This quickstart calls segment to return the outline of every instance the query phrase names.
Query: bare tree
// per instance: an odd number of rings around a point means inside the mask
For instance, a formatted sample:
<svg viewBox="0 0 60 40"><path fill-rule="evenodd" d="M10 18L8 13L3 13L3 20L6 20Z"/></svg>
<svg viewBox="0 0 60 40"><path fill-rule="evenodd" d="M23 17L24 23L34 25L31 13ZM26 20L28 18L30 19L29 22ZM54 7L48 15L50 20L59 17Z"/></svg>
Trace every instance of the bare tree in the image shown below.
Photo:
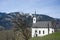
<svg viewBox="0 0 60 40"><path fill-rule="evenodd" d="M18 31L18 29L21 34L17 34L20 35L22 34L23 36L22 37L24 40L28 40L31 36L31 31L27 23L26 16L25 15L17 14L16 13L16 17L12 20L15 32L16 31Z"/></svg>
<svg viewBox="0 0 60 40"><path fill-rule="evenodd" d="M55 30L56 31L57 31L56 26L56 20L52 20L52 25Z"/></svg>

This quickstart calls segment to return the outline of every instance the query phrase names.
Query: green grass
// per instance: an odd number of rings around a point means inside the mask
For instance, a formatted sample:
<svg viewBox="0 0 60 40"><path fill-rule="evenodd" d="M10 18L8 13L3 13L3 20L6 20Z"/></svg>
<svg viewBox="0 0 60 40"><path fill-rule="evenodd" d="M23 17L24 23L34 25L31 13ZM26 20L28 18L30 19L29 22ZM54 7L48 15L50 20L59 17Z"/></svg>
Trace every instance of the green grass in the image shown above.
<svg viewBox="0 0 60 40"><path fill-rule="evenodd" d="M55 33L47 35L48 36L40 37L36 37L29 39L32 40L60 40L60 32L55 32Z"/></svg>

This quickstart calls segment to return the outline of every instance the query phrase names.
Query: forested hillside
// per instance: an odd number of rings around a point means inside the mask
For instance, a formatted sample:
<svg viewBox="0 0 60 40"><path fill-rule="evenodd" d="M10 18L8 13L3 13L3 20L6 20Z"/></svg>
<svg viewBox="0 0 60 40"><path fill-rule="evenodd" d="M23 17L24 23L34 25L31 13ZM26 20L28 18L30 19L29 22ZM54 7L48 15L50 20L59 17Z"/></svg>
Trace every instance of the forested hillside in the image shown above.
<svg viewBox="0 0 60 40"><path fill-rule="evenodd" d="M16 15L19 15L17 16L22 15L26 16L27 23L31 28L32 24L32 21L35 14L32 14L32 16L26 13L27 14L18 12L5 13L0 12L0 26L4 27L6 29L12 29L13 27L11 22L15 17L16 19ZM57 24L60 24L60 19L54 18L47 15L40 14L36 14L37 20L38 21L49 21L56 20ZM59 26L60 28L60 25L58 25ZM20 16L20 18L21 18L21 17Z"/></svg>

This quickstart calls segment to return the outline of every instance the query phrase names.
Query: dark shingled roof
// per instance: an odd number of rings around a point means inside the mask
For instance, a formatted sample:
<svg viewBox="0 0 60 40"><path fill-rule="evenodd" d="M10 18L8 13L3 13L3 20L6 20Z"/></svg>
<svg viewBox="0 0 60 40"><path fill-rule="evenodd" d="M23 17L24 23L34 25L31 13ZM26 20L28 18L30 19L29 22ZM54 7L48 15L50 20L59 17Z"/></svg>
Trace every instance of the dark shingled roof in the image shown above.
<svg viewBox="0 0 60 40"><path fill-rule="evenodd" d="M51 21L40 21L36 23L33 23L32 27L35 28L42 28L53 27Z"/></svg>

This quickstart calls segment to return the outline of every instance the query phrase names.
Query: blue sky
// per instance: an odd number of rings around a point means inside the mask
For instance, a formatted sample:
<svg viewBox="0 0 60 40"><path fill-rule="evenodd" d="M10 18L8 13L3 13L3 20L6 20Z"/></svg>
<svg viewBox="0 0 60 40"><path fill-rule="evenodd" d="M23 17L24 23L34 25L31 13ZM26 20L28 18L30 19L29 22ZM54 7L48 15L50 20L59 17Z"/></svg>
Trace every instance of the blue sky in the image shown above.
<svg viewBox="0 0 60 40"><path fill-rule="evenodd" d="M30 13L34 13L35 9L37 13L38 14L43 14L48 15L55 18L60 18L60 0L0 0L0 12L19 12Z"/></svg>

